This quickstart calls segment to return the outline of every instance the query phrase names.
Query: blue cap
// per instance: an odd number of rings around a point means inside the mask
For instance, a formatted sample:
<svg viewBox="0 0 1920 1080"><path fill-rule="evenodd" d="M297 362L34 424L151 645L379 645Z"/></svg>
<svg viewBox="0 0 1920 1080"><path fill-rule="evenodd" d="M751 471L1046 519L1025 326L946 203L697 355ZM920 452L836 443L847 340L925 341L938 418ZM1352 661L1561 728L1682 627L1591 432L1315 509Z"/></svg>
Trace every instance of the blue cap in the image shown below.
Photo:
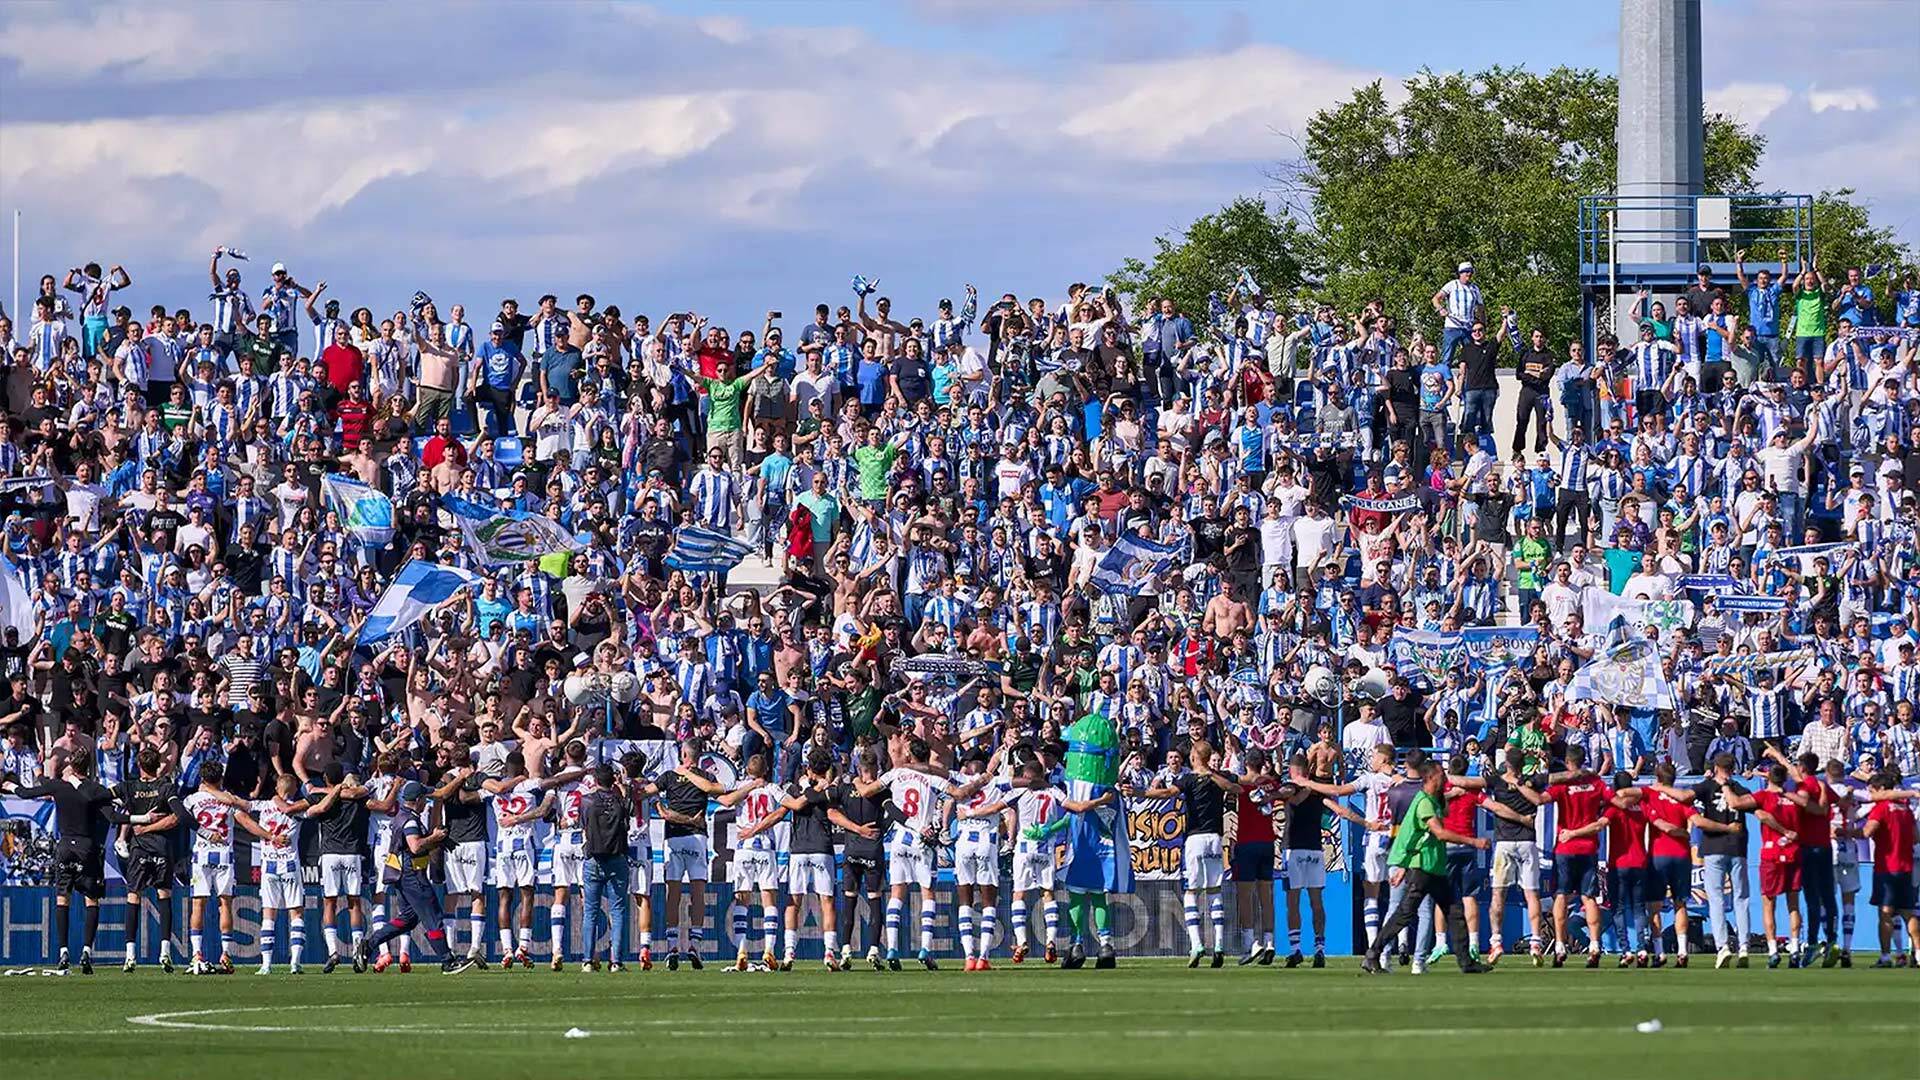
<svg viewBox="0 0 1920 1080"><path fill-rule="evenodd" d="M424 798L427 792L425 786L416 780L410 780L405 783L401 789L400 796L400 802L413 802Z"/></svg>

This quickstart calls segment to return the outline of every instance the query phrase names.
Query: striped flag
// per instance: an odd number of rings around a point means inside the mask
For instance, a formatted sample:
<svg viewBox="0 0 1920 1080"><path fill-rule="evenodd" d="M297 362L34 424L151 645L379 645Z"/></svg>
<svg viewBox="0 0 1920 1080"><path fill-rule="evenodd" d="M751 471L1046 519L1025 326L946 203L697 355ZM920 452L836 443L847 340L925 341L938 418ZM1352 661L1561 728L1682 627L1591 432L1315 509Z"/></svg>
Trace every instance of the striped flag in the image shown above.
<svg viewBox="0 0 1920 1080"><path fill-rule="evenodd" d="M685 526L678 531L674 543L665 560L668 567L689 572L724 572L731 569L755 549L752 544L735 539L730 533L704 526Z"/></svg>
<svg viewBox="0 0 1920 1080"><path fill-rule="evenodd" d="M1635 708L1672 709L1676 707L1674 689L1663 671L1657 645L1643 638L1631 638L1612 647L1577 672L1568 689L1567 699L1574 702L1595 700Z"/></svg>
<svg viewBox="0 0 1920 1080"><path fill-rule="evenodd" d="M484 582L480 576L462 568L436 564L420 560L411 560L404 566L373 607L361 629L358 640L360 644L370 644L402 632L425 617L432 609L448 601L463 587L479 587Z"/></svg>
<svg viewBox="0 0 1920 1080"><path fill-rule="evenodd" d="M391 542L395 529L393 504L388 496L356 479L344 476L328 475L321 478L327 506L337 512L348 533L365 547L384 548Z"/></svg>
<svg viewBox="0 0 1920 1080"><path fill-rule="evenodd" d="M1180 545L1159 543L1134 534L1125 534L1118 538L1100 560L1093 573L1093 582L1098 589L1114 594L1137 595L1154 577L1171 569L1181 551Z"/></svg>

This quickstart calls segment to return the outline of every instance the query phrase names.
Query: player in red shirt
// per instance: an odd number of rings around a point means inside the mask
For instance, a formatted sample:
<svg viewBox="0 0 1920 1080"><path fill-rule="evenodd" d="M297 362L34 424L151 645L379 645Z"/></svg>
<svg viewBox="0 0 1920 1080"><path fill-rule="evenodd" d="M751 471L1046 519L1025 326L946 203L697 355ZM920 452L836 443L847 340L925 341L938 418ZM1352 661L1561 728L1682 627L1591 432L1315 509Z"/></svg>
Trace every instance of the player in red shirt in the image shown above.
<svg viewBox="0 0 1920 1080"><path fill-rule="evenodd" d="M1565 755L1568 772L1561 782L1551 784L1544 793L1534 794L1530 788L1523 788L1527 798L1539 806L1553 804L1557 811L1556 867L1558 879L1553 914L1555 933L1554 967L1562 967L1567 957L1569 897L1578 895L1590 934L1587 967L1599 967L1601 947L1599 904L1598 833L1607 826L1602 814L1615 795L1603 781L1585 769L1584 747L1568 746Z"/></svg>
<svg viewBox="0 0 1920 1080"><path fill-rule="evenodd" d="M1232 859L1236 912L1245 952L1238 962L1242 966L1256 962L1271 966L1275 952L1270 938L1274 925L1274 876L1276 835L1272 814L1280 798L1281 782L1273 775L1265 750L1254 748L1245 752L1236 803L1236 828ZM1297 952L1297 921L1295 925Z"/></svg>
<svg viewBox="0 0 1920 1080"><path fill-rule="evenodd" d="M1650 963L1645 921L1650 865L1647 813L1643 798L1623 805L1609 804L1603 814L1607 826L1610 914L1620 952L1619 967L1648 967ZM1615 773L1613 785L1616 792L1635 791L1633 774L1623 770ZM1656 908L1652 925L1658 927Z"/></svg>
<svg viewBox="0 0 1920 1080"><path fill-rule="evenodd" d="M1879 910L1880 957L1873 966L1879 969L1894 966L1891 956L1896 918L1904 918L1916 964L1920 964L1920 914L1916 914L1916 889L1914 871L1915 816L1910 806L1885 794L1897 791L1898 775L1883 770L1869 781L1870 797L1877 799L1861 831L1872 845L1874 868L1871 901ZM1910 798L1914 792L1900 792Z"/></svg>
<svg viewBox="0 0 1920 1080"><path fill-rule="evenodd" d="M1791 788L1806 798L1798 832L1803 896L1806 907L1805 949L1799 959L1802 967L1812 964L1816 949L1820 954L1823 967L1833 967L1839 960L1841 910L1836 898L1836 845L1831 821L1839 798L1822 776L1820 759L1813 753L1802 753L1796 762L1787 762L1793 782Z"/></svg>
<svg viewBox="0 0 1920 1080"><path fill-rule="evenodd" d="M1759 853L1762 925L1768 948L1768 968L1778 968L1782 959L1776 927L1776 900L1784 897L1787 906L1789 938L1786 951L1790 968L1799 966L1801 920L1799 904L1802 876L1799 840L1803 821L1821 816L1807 809L1807 796L1788 789L1788 769L1777 762L1767 771L1767 786L1754 794L1756 817L1761 825L1761 841Z"/></svg>
<svg viewBox="0 0 1920 1080"><path fill-rule="evenodd" d="M1664 939L1661 923L1661 908L1670 899L1673 905L1673 931L1676 942L1676 968L1688 966L1689 905L1691 901L1692 847L1690 827L1692 792L1674 787L1676 771L1671 761L1662 760L1655 768L1655 784L1642 788L1644 814L1649 825L1649 866L1645 899L1654 952L1653 967L1664 965Z"/></svg>
<svg viewBox="0 0 1920 1080"><path fill-rule="evenodd" d="M1489 875L1479 850L1469 845L1449 843L1446 847L1448 874L1455 896L1460 899L1469 933L1477 939L1481 901L1489 893ZM1463 836L1479 835L1479 810L1487 800L1482 779L1466 777L1468 763L1464 756L1455 754L1447 763L1449 776L1442 824L1448 829ZM1437 962L1451 950L1446 926L1435 920L1435 947L1428 963ZM1478 940L1469 940L1466 950L1472 955L1479 956Z"/></svg>

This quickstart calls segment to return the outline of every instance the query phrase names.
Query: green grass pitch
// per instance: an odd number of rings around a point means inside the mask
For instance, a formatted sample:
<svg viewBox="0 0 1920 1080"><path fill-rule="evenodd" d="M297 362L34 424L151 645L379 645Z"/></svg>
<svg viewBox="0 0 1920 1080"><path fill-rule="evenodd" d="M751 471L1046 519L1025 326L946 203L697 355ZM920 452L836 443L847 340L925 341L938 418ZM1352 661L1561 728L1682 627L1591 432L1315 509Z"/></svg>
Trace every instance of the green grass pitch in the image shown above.
<svg viewBox="0 0 1920 1080"><path fill-rule="evenodd" d="M1353 960L1340 959L1328 970L1257 968L1188 971L1180 961L1126 959L1116 971L1059 971L1031 962L983 973L957 971L737 973L629 969L619 975L489 969L447 978L426 964L411 974L171 976L147 968L129 977L108 966L93 976L0 978L0 1074L11 1080L45 1077L136 1080L350 1076L474 1080L523 1076L872 1077L926 1076L1323 1077L1414 1067L1439 1075L1574 1080L1584 1077L1834 1075L1856 1079L1920 1076L1920 970L1711 970L1710 965L1682 971L1536 970L1509 962L1492 974L1468 979L1444 964L1424 976L1359 977ZM1657 1017L1663 1030L1642 1034L1635 1025Z"/></svg>

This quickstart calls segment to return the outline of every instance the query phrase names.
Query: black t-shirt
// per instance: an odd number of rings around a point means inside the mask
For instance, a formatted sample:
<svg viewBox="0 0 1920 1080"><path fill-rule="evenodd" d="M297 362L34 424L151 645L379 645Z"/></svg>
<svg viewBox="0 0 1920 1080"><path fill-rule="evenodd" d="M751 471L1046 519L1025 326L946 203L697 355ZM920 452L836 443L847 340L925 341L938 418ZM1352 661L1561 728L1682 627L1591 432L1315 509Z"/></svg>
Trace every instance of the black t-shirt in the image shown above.
<svg viewBox="0 0 1920 1080"><path fill-rule="evenodd" d="M1258 529L1250 525L1246 527L1234 526L1227 530L1226 539L1229 544L1239 544L1227 558L1228 570L1238 573L1250 573L1256 569L1261 547Z"/></svg>
<svg viewBox="0 0 1920 1080"><path fill-rule="evenodd" d="M314 819L318 824L321 854L346 855L358 854L366 842L368 814L365 795L358 798L341 798L336 800L331 808Z"/></svg>
<svg viewBox="0 0 1920 1080"><path fill-rule="evenodd" d="M1176 780L1174 785L1182 795L1186 810L1186 830L1188 835L1223 832L1226 792L1211 780L1196 773L1189 772Z"/></svg>
<svg viewBox="0 0 1920 1080"><path fill-rule="evenodd" d="M261 743L268 761L278 760L283 770L291 772L295 739L293 729L285 720L277 718L268 722L263 729Z"/></svg>
<svg viewBox="0 0 1920 1080"><path fill-rule="evenodd" d="M473 842L484 842L487 838L486 809L485 800L468 802L459 797L461 792L457 791L444 802L444 817L448 843L453 844ZM476 778L469 777L469 784Z"/></svg>
<svg viewBox="0 0 1920 1080"><path fill-rule="evenodd" d="M1189 523L1193 533L1193 557L1196 562L1204 562L1221 553L1224 549L1226 538L1226 520L1218 516L1205 516L1192 519Z"/></svg>
<svg viewBox="0 0 1920 1080"><path fill-rule="evenodd" d="M1393 402L1401 420L1411 421L1410 411L1416 409L1419 401L1419 384L1417 371L1410 367L1390 369L1387 375L1387 398Z"/></svg>
<svg viewBox="0 0 1920 1080"><path fill-rule="evenodd" d="M1739 797L1749 795L1748 790L1738 782L1730 780L1724 785L1709 776L1695 787L1695 811L1710 821L1725 825L1742 824L1741 831L1730 833L1702 830L1699 848L1701 855L1744 855L1747 847L1744 827L1744 812L1733 808L1727 802L1727 795Z"/></svg>
<svg viewBox="0 0 1920 1080"><path fill-rule="evenodd" d="M1463 390L1489 390L1497 388L1497 368L1500 345L1497 340L1489 339L1483 342L1466 341L1461 343L1456 354L1457 360L1465 369Z"/></svg>
<svg viewBox="0 0 1920 1080"><path fill-rule="evenodd" d="M829 793L830 804L851 821L860 825L880 825L884 819L883 805L884 793L877 797L861 797L851 784L842 783L834 786ZM870 838L851 833L843 833L844 850L847 857L876 861L881 857L881 842L878 837Z"/></svg>
<svg viewBox="0 0 1920 1080"><path fill-rule="evenodd" d="M157 660L140 659L133 664L132 669L137 685L143 690L150 690L154 687L156 673L162 670L177 673L179 669L177 664L170 658L163 656Z"/></svg>
<svg viewBox="0 0 1920 1080"><path fill-rule="evenodd" d="M1546 351L1529 348L1520 353L1518 364L1518 377L1522 385L1539 392L1544 392L1549 388L1551 376L1555 368L1555 361L1552 355Z"/></svg>
<svg viewBox="0 0 1920 1080"><path fill-rule="evenodd" d="M187 815L178 795L174 778L162 776L154 779L136 778L123 781L116 793L128 816L177 814L183 822ZM163 857L169 854L172 844L171 832L134 833L129 839L130 853L136 857Z"/></svg>
<svg viewBox="0 0 1920 1080"><path fill-rule="evenodd" d="M1422 695L1416 691L1410 691L1404 701L1400 700L1393 694L1389 694L1378 702L1378 709L1383 722L1392 736L1396 747L1404 749L1422 746L1425 742Z"/></svg>
<svg viewBox="0 0 1920 1080"><path fill-rule="evenodd" d="M829 790L810 787L806 783L797 782L787 786L788 797L805 799L807 804L804 808L790 812L791 827L790 850L793 854L830 854L832 850L831 826L828 817L830 803Z"/></svg>
<svg viewBox="0 0 1920 1080"><path fill-rule="evenodd" d="M1516 499L1510 492L1501 491L1482 495L1477 498L1478 510L1476 521L1476 537L1502 547L1511 543L1506 521Z"/></svg>
<svg viewBox="0 0 1920 1080"><path fill-rule="evenodd" d="M707 793L678 771L669 771L661 776L658 782L664 804L677 813L699 819L699 824L687 825L668 820L664 825L665 837L704 835L708 797ZM695 774L709 781L713 778L703 770L694 769Z"/></svg>
<svg viewBox="0 0 1920 1080"><path fill-rule="evenodd" d="M1503 775L1494 774L1486 777L1486 791L1491 798L1510 809L1524 815L1533 815L1536 807L1522 795L1517 786L1507 782ZM1495 814L1494 819L1494 840L1499 841L1512 841L1533 840L1536 832L1532 826L1520 824Z"/></svg>
<svg viewBox="0 0 1920 1080"><path fill-rule="evenodd" d="M1322 849L1322 828L1325 811L1325 798L1317 793L1309 792L1301 802L1288 808L1285 830L1285 845L1288 850L1317 851Z"/></svg>

